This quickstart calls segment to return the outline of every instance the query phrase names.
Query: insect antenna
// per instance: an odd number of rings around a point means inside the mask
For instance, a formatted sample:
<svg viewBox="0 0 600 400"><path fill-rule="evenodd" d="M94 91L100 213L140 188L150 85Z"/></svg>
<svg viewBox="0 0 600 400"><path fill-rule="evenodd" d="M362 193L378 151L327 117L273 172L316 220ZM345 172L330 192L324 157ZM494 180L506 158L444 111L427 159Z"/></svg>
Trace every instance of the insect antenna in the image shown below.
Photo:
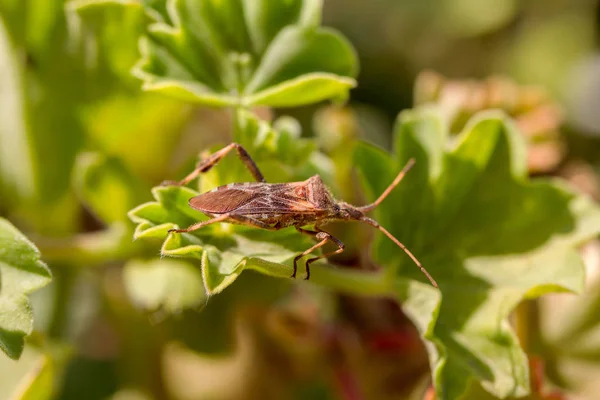
<svg viewBox="0 0 600 400"><path fill-rule="evenodd" d="M382 232L404 251L413 261L418 267L421 271L428 279L435 288L439 288L438 284L428 272L422 265L416 257L408 250L404 244L403 244L397 239L388 231L377 222L367 217L364 217L359 220L364 222L376 228Z"/></svg>
<svg viewBox="0 0 600 400"><path fill-rule="evenodd" d="M399 173L395 179L379 197L376 201L370 204L361 207L357 207L360 211L365 212L371 211L379 205L401 181L405 175L415 163L415 159L411 158L404 167Z"/></svg>

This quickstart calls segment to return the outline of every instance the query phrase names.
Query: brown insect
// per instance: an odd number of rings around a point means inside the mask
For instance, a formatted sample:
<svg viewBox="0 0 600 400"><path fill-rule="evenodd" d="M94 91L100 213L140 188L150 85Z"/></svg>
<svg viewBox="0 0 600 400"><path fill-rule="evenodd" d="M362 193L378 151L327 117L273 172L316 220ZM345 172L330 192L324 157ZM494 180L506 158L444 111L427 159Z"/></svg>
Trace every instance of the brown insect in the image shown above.
<svg viewBox="0 0 600 400"><path fill-rule="evenodd" d="M304 181L298 182L270 184L266 182L260 170L244 148L236 143L232 143L198 163L196 169L179 182L167 181L162 185L185 185L203 173L208 171L230 152L235 149L240 158L257 182L233 183L219 187L190 199L188 205L212 218L209 220L196 223L184 229L172 229L168 232L184 233L193 231L217 222L224 222L247 225L268 230L277 230L293 226L300 232L316 239L319 242L294 258L294 271L291 277L295 279L298 260L324 245L329 241L338 246L337 250L306 260L306 280L310 279L310 264L318 260L343 252L345 246L342 242L319 227L329 221L359 221L375 227L381 231L406 252L434 286L439 287L435 281L411 252L388 231L365 214L378 206L400 182L406 173L414 164L414 159L410 160L386 190L371 204L359 207L335 200L319 176L315 175ZM314 230L302 229L307 225L314 225Z"/></svg>

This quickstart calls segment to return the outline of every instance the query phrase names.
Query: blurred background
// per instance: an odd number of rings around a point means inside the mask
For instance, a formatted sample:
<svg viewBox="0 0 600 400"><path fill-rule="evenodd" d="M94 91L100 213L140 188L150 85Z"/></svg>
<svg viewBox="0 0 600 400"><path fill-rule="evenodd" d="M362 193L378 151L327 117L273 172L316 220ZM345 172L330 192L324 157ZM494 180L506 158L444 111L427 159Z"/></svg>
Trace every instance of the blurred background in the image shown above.
<svg viewBox="0 0 600 400"><path fill-rule="evenodd" d="M138 58L137 41L141 26L135 15L107 13L100 18L75 18L60 0L0 1L0 200L0 214L18 226L39 248L55 274L52 284L33 296L36 330L20 362L0 356L0 399L11 399L34 367L49 374L42 393L52 386L52 396L30 398L85 399L184 399L357 398L347 394L346 369L361 369L368 399L422 399L428 387L428 356L414 328L395 303L337 296L344 322L337 331L319 322L320 293L294 292L275 310L257 307L231 311L231 325L237 333L237 352L217 357L231 340L226 332L213 344L201 343L202 328L212 326L210 305L199 317L197 310L178 311L175 316L139 309L124 288L121 271L132 255L156 253L156 249L131 240L133 226L125 213L142 202L151 200L150 188L163 180L178 177L191 168L199 151L231 140L230 116L227 111L209 109L141 91L141 83L128 72ZM284 110L259 110L266 118L285 114L298 118L304 136L314 137L334 159L336 145L346 137L360 138L390 149L393 123L399 111L428 102L438 103L451 119L455 133L478 110L500 107L513 115L530 145L528 159L530 175L562 176L598 201L600 197L600 2L589 0L325 0L323 24L340 30L355 46L360 60L358 83L346 108L324 104ZM523 346L541 358L532 360L538 398L600 399L600 245L594 241L582 249L588 271L587 292L582 296L555 295L521 306L530 314L533 334ZM555 334L564 314L578 310L584 315L568 337ZM319 376L319 356L324 354L340 366L332 389L329 376ZM121 190L104 171L114 171L130 190ZM237 301L225 292L213 301L223 304ZM99 196L107 188L115 188L108 203ZM291 354L280 349L291 342L296 348ZM97 182L94 191L80 182ZM175 269L179 261L162 260ZM26 107L14 107L24 98Z"/></svg>

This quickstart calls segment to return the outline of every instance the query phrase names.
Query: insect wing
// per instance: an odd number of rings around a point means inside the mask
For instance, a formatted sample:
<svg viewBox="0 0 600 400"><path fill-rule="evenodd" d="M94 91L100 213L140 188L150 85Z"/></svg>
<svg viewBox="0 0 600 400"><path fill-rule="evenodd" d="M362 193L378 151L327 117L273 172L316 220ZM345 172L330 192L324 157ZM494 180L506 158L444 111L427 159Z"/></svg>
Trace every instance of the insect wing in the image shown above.
<svg viewBox="0 0 600 400"><path fill-rule="evenodd" d="M272 184L260 183L236 183L220 187L190 199L189 203L191 207L200 211L213 214L233 213L246 215L257 214L294 214L311 213L320 210L308 198L309 189L306 182L293 182L291 183Z"/></svg>
<svg viewBox="0 0 600 400"><path fill-rule="evenodd" d="M189 205L196 210L213 214L220 214L232 212L247 204L257 197L258 192L250 190L245 190L233 188L226 188L224 187L214 191L204 193L194 197L189 200Z"/></svg>
<svg viewBox="0 0 600 400"><path fill-rule="evenodd" d="M315 205L308 200L307 195L306 182L294 182L285 184L265 184L260 194L239 208L235 211L248 215L253 214L296 214L313 213L320 210Z"/></svg>

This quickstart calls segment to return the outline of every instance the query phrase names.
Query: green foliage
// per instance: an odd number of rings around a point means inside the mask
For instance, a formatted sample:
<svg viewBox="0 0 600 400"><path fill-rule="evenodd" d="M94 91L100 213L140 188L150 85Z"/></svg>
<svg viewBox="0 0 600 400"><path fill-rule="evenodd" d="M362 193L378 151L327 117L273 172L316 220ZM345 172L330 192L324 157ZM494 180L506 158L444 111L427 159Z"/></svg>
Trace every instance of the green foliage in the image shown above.
<svg viewBox="0 0 600 400"><path fill-rule="evenodd" d="M584 276L577 247L600 233L600 208L556 179L527 179L526 149L512 122L500 112L478 113L459 136L452 136L440 110L423 107L401 113L395 126L393 154L354 139L358 132L347 117L331 130L329 157L317 149L316 140L303 138L299 120L285 116L266 122L252 113L253 106L296 107L327 100L344 101L355 84L359 66L354 49L338 31L321 27L321 0L122 0L28 1L0 0L0 208L36 234L36 243L56 273L51 334L57 342L65 341L67 303L75 291L76 271L100 265L93 273L104 318L114 323L122 341L122 361L129 362L126 382L137 388L155 387L151 397L170 397L157 377L158 364L168 340L179 340L197 352L215 355L240 350L253 321L287 324L309 336L343 329L341 310L309 311L306 325L272 306L307 298L319 308L329 308L333 293L390 298L399 303L425 340L436 393L439 399L457 399L465 396L523 397L531 393L528 360L508 320L517 303L551 292L581 292ZM251 181L251 175L233 154L200 178L197 187L149 187L164 178L174 179L191 153L188 143L214 143L207 121L192 105L229 107L234 140L246 148L269 182L299 181L318 173L332 189L359 198L350 169L355 165L368 198L377 198L411 157L418 163L375 213L375 218L408 247L439 283L440 290L433 288L401 249L379 234L371 256L381 270L337 267L324 259L314 266L309 284L302 284L304 259L299 263L298 280L290 280L294 258L313 243L292 228L274 232L238 225L214 224L189 234L168 234L168 230L208 219L188 206L189 199L222 184ZM10 358L20 358L26 336L33 330L29 293L49 283L51 275L35 247L9 223L0 218L0 346ZM477 35L507 24L516 13L515 1L504 1L499 13L490 12L488 5L467 7L479 17L465 24L464 1L446 1L442 28L455 30L459 36ZM551 347L556 353L575 336L574 355L597 360L599 345L588 336L597 326L598 295L583 299L582 311L570 315ZM326 349L316 362L331 365L329 346L346 352L344 337L306 345L295 353L269 342L278 331L265 329L256 335L271 346L264 359L275 356L299 370L305 368L310 346ZM49 398L57 368L49 351L33 366L18 398ZM341 260L355 267L368 264L364 236L353 235ZM159 316L178 314L164 330L143 331L148 318L123 300L127 297L132 305ZM566 63L549 63L542 80L568 69ZM188 142L183 131L199 126L201 142ZM590 45L572 46L565 39L560 46L573 48L573 58ZM536 50L537 40L514 48ZM557 53L547 46L541 49L555 58ZM202 123L187 126L192 116ZM134 232L127 218L137 225Z"/></svg>
<svg viewBox="0 0 600 400"><path fill-rule="evenodd" d="M370 193L379 194L394 177L394 173L411 157L416 157L416 165L400 186L380 208L377 219L409 247L440 284L441 300L432 316L431 302L417 303L408 296L407 300L415 305L404 305L432 343L430 358L438 394L443 399L458 398L473 378L482 383L486 390L499 397L527 395L529 388L527 360L506 320L510 312L522 299L536 297L550 291L581 291L584 272L575 248L584 241L597 235L600 229L600 209L587 199L576 195L559 183L540 179L527 181L522 139L508 120L500 113L482 113L475 117L448 150L449 130L443 118L433 110L417 109L400 115L395 131L396 156L392 157L374 147L363 145L358 148L355 159ZM387 241L382 239L376 249L376 258L388 266L391 275L419 277L419 271Z"/></svg>
<svg viewBox="0 0 600 400"><path fill-rule="evenodd" d="M321 173L327 176L330 172L329 167L321 165L321 156L312 140L301 137L300 128L297 121L290 117L284 116L273 122L273 127L268 123L259 119L251 113L243 110L239 110L235 112L234 140L243 146L247 151L251 152L253 159L261 161L260 168L268 172L267 180L271 182L283 182L293 180L303 179L315 173ZM226 168L215 168L203 176L200 187L203 191L216 186L234 182L248 181L253 179L241 161L237 160L228 164Z"/></svg>
<svg viewBox="0 0 600 400"><path fill-rule="evenodd" d="M154 168L164 167L166 163L162 150L169 147L177 136L163 133L178 130L177 117L181 120L188 119L180 102L142 93L136 80L128 73L138 58L137 37L146 27L147 17L124 6L86 9L76 15L74 4L65 5L63 0L14 2L5 0L0 3L0 50L3 54L0 93L4 123L0 129L0 201L10 207L13 213L47 235L59 236L76 228L78 216L74 211L76 202L70 187L72 173L77 155L90 142L111 154L120 155L132 143L141 143L141 150L154 150ZM126 161L134 167L148 158L139 154ZM175 124L167 128L155 122L169 115ZM150 115L157 120L130 118L132 112L141 115Z"/></svg>
<svg viewBox="0 0 600 400"><path fill-rule="evenodd" d="M4 219L0 219L0 348L11 358L18 359L23 350L25 336L32 332L33 324L33 317L31 307L27 295L32 292L48 284L51 279L51 273L45 264L39 260L39 253L35 246L12 225Z"/></svg>
<svg viewBox="0 0 600 400"><path fill-rule="evenodd" d="M190 308L197 309L208 303L206 297L218 294L194 321L194 331L181 333L185 337L202 335L207 338L194 346L201 352L220 353L231 350L233 340L231 331L234 319L242 304L268 304L281 297L289 290L287 285L253 274L240 275L246 270L253 270L272 277L289 278L292 273L293 258L311 245L311 241L294 230L281 231L275 233L248 227L225 224L214 224L190 234L167 234L168 229L188 226L207 217L189 207L188 200L200 193L187 187L159 187L151 189L155 201L143 204L130 211L129 216L137 225L133 238L159 244L162 240L161 256L178 258L176 268L171 267L166 258L145 263L134 261L125 266L125 287L134 301L150 310L157 309L165 313L176 313ZM235 118L235 140L249 150L269 181L285 181L304 178L320 170L326 175L328 170L321 168L320 156L311 140L301 139L297 121L285 116L274 123L282 129L278 131L246 111L237 111ZM238 158L232 154L208 173L201 176L199 184L203 191L228 183L246 181L253 179ZM321 266L315 266L313 273L319 281ZM360 278L345 286L359 283ZM299 276L304 274L300 266ZM225 293L220 293L231 285Z"/></svg>
<svg viewBox="0 0 600 400"><path fill-rule="evenodd" d="M152 20L141 43L142 58L133 72L144 81L144 89L189 101L212 106L256 105L293 106L312 103L329 98L344 98L348 90L356 85L353 77L357 74L356 56L350 44L336 31L319 27L321 3L317 0L298 0L283 2L274 0L252 1L230 0L226 1L164 0L164 1L126 2L125 7L143 12ZM79 2L81 8L107 6L117 2L109 0Z"/></svg>
<svg viewBox="0 0 600 400"><path fill-rule="evenodd" d="M100 154L84 153L78 158L76 172L74 178L74 185L78 192L79 197L97 216L100 220L109 223L125 220L128 211L142 200L143 185L126 169L117 158L107 158Z"/></svg>
<svg viewBox="0 0 600 400"><path fill-rule="evenodd" d="M170 228L185 227L208 218L189 207L188 200L200 193L184 187L156 187L151 191L156 201L140 205L129 213L130 218L138 224L134 235L135 239L165 239L161 251L161 255L192 258L200 263L207 293L211 295L219 292L232 283L244 269L254 269L278 277L291 275L292 259L309 246L310 241L294 231L287 231L276 234L242 226L232 226L224 224L215 224L190 234L166 234ZM293 139L299 133L288 126L294 126L291 119L287 120L288 129L281 133L274 130L264 121L260 121L250 113L240 110L236 116L236 140L252 153L261 168L265 167L268 180L285 181L317 169L310 161L316 154L312 143L304 139ZM202 192L226 183L246 181L251 178L242 163L232 156L228 164L220 165L201 177L200 184Z"/></svg>
<svg viewBox="0 0 600 400"><path fill-rule="evenodd" d="M0 378L0 396L5 399L18 400L46 400L51 398L52 392L49 388L53 387L53 381L56 377L57 368L56 364L51 358L49 354L45 354L38 350L27 347L17 363L13 360L4 357L0 358L0 367L4 372Z"/></svg>
<svg viewBox="0 0 600 400"><path fill-rule="evenodd" d="M169 167L170 156L181 134L182 127L189 119L192 108L177 100L141 91L138 80L129 73L140 56L138 49L138 36L142 35L150 21L141 11L136 2L99 2L83 0L67 2L66 9L68 20L83 42L85 51L93 61L86 60L85 85L79 85L89 89L79 114L86 129L86 134L95 150L101 150L104 154L117 157L138 177L149 179L160 179Z"/></svg>
<svg viewBox="0 0 600 400"><path fill-rule="evenodd" d="M124 266L124 282L133 303L150 311L164 310L168 313L178 312L185 308L201 306L205 299L205 293L200 272L192 265L183 261L167 259L146 261L133 259Z"/></svg>
<svg viewBox="0 0 600 400"><path fill-rule="evenodd" d="M210 225L191 234L167 234L168 229L188 226L198 221L207 220L203 215L189 208L188 200L199 193L186 188L163 188L159 187L152 190L157 202L146 203L131 211L130 216L133 221L139 224L134 238L166 238L160 253L165 256L186 257L199 261L202 266L202 273L207 293L211 295L221 291L232 283L244 269L253 269L268 273L270 268L274 271L269 274L280 277L291 270L292 260L299 253L311 245L309 241L303 238L296 231L285 231L275 235L270 232L239 226L231 226L219 224ZM274 263L285 264L288 268L279 273Z"/></svg>
<svg viewBox="0 0 600 400"><path fill-rule="evenodd" d="M575 246L599 233L600 211L588 200L576 195L557 182L526 179L523 141L504 115L497 113L479 114L448 149L449 131L442 117L434 110L420 109L401 114L395 133L397 150L395 158L367 144L359 145L354 159L371 194L381 193L408 158L415 157L418 163L378 211L377 219L413 251L440 284L441 297L428 285L406 281L403 276L424 280L419 272L406 256L387 239L380 240L374 256L388 267L382 284L373 288L398 298L422 333L432 343L429 347L436 386L441 398L458 398L473 377L495 396L524 395L529 391L527 360L506 320L511 310L524 298L532 298L551 291L581 291L584 273ZM241 227L225 227L212 225L193 234L170 235L163 244L162 254L194 259L201 262L205 285L209 294L218 293L234 281L245 267L273 276L288 277L290 260L307 246L293 230L274 233ZM142 205L129 214L137 224L136 238L165 238L168 229L206 219L187 206L187 200L198 193L186 188L154 188L153 193L158 202ZM338 288L341 284L317 278L315 282ZM212 184L240 181L229 175ZM284 269L272 263L283 263L289 268Z"/></svg>
<svg viewBox="0 0 600 400"><path fill-rule="evenodd" d="M3 82L0 97L8 107L1 107L8 113L3 120L7 121L0 130L0 167L2 192L11 194L11 196L3 195L2 201L16 208L21 205L35 206L34 211L29 210L27 217L39 226L50 225L40 216L46 213L53 217L51 210L56 211L72 201L67 194L70 173L76 153L81 147L82 139L80 123L67 112L76 100L75 87L64 83L77 81L82 75L81 64L75 46L68 50L64 17L59 1L53 1L39 6L31 5L41 13L32 13L32 19L40 24L28 24L24 22L30 15L25 12L26 2L7 7L8 11L0 23L0 45L7 73L2 75ZM62 230L71 230L74 216L64 214L59 219L63 223ZM24 69L20 64L19 53L26 53L28 60ZM52 61L61 59L66 67L62 68ZM57 101L54 93L61 93L61 101ZM50 48L64 51L47 52ZM36 96L28 95L36 92ZM42 18L43 13L49 14Z"/></svg>

